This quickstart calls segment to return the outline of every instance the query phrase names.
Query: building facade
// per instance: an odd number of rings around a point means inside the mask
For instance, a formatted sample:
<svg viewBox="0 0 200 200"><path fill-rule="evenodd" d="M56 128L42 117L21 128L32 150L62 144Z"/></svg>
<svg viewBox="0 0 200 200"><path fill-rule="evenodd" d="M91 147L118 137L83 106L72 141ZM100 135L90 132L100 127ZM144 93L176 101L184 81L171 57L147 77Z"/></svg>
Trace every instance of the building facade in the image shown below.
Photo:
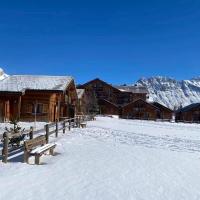
<svg viewBox="0 0 200 200"><path fill-rule="evenodd" d="M80 87L85 89L87 93L88 92L94 92L95 95L98 103L98 113L103 114L115 115L119 115L120 111L120 107L121 107L135 100L140 98L146 100L148 92L145 87L137 86L114 86L107 83L97 78L82 85Z"/></svg>
<svg viewBox="0 0 200 200"><path fill-rule="evenodd" d="M189 105L180 109L176 111L176 121L191 122L193 122L200 123L200 103L195 103L190 105Z"/></svg>
<svg viewBox="0 0 200 200"><path fill-rule="evenodd" d="M26 76L17 75L13 76L10 76L1 81L0 82L0 119L2 122L11 120L16 118L22 121L53 121L58 120L62 117L72 117L75 115L77 106L77 100L78 100L75 86L74 81L72 77L52 76Z"/></svg>
<svg viewBox="0 0 200 200"><path fill-rule="evenodd" d="M171 120L173 115L173 111L158 103L151 103L146 101L142 99L138 99L128 104L121 108L121 118L135 119L150 120L158 120L156 119L165 120Z"/></svg>

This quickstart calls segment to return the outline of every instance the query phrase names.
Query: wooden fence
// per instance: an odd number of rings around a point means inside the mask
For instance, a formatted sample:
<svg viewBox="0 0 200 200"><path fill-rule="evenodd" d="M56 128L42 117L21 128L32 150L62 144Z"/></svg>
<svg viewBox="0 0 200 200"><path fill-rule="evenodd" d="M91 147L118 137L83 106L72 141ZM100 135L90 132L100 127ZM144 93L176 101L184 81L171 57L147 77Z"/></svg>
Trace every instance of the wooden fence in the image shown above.
<svg viewBox="0 0 200 200"><path fill-rule="evenodd" d="M52 123L46 124L43 129L41 129L34 131L33 127L30 127L30 130L27 131L22 134L25 134L29 139L33 139L36 136L41 135L45 135L46 141L46 143L49 143L49 137L54 134L56 138L61 130L64 135L66 132L72 130L70 129L75 127L79 129L81 124L87 121L93 120L95 119L94 115L79 115L74 118L66 118L61 121L57 121ZM6 132L3 134L3 138L2 142L3 146L2 153L2 162L7 163L9 154L11 151L11 149L9 149L9 140L10 142L11 138L15 138L19 136L22 133L10 133ZM23 149L25 147L21 146L17 148L19 148Z"/></svg>

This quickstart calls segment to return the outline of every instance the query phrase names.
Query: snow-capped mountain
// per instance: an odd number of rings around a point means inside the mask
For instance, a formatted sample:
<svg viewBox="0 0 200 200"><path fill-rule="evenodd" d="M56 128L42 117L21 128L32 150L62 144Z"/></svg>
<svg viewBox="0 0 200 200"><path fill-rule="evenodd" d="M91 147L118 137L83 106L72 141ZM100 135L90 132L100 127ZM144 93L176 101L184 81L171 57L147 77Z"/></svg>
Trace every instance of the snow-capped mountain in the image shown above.
<svg viewBox="0 0 200 200"><path fill-rule="evenodd" d="M186 80L178 81L174 79L166 77L156 76L158 77L144 78L140 79L136 84L146 86L149 92L149 99L163 104L172 109L176 109L180 107L181 106L185 106L194 103L200 102L200 77L194 78L190 80Z"/></svg>
<svg viewBox="0 0 200 200"><path fill-rule="evenodd" d="M1 67L0 70L0 80L2 80L8 77L8 76Z"/></svg>

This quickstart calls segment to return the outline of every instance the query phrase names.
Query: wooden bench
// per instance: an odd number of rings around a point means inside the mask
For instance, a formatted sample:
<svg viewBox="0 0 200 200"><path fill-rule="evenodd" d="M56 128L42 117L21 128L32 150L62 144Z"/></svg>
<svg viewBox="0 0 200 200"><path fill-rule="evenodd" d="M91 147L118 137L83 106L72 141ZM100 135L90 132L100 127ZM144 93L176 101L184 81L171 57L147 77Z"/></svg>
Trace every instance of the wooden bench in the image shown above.
<svg viewBox="0 0 200 200"><path fill-rule="evenodd" d="M45 136L39 136L35 138L24 142L24 162L29 163L29 157L31 156L35 156L35 164L39 165L40 161L40 157L46 152L49 151L50 155L52 155L54 154L54 150L56 146L56 144L46 144L46 140Z"/></svg>
<svg viewBox="0 0 200 200"><path fill-rule="evenodd" d="M86 128L86 123L80 123L80 127L82 128Z"/></svg>

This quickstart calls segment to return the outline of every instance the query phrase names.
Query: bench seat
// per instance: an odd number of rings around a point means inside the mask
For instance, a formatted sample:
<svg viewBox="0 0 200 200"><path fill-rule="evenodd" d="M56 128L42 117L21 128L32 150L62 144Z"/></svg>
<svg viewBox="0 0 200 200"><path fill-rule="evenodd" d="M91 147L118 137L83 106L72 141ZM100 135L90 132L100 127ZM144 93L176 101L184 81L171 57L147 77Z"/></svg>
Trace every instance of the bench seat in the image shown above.
<svg viewBox="0 0 200 200"><path fill-rule="evenodd" d="M52 148L55 148L56 146L56 144L47 144L45 145L34 149L29 153L32 154L38 154L43 153L43 152L48 150Z"/></svg>
<svg viewBox="0 0 200 200"><path fill-rule="evenodd" d="M80 125L83 129L84 128L86 127L86 123L80 123Z"/></svg>

